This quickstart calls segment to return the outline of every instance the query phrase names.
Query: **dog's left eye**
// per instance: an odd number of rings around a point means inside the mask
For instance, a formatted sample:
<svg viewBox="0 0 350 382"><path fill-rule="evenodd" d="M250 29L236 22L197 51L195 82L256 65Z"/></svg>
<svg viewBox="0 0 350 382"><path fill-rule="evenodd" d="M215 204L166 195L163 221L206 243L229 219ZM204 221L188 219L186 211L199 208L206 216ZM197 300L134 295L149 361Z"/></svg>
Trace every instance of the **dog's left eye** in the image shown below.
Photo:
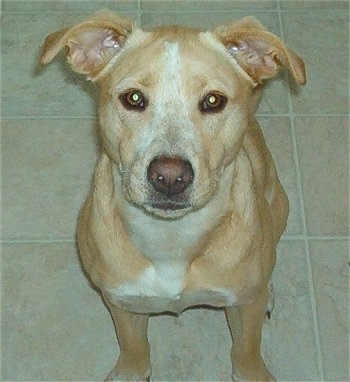
<svg viewBox="0 0 350 382"><path fill-rule="evenodd" d="M212 92L210 93L209 93L201 100L199 104L199 108L202 113L209 113L218 112L222 110L226 105L227 101L227 97L217 92Z"/></svg>
<svg viewBox="0 0 350 382"><path fill-rule="evenodd" d="M147 104L145 98L142 93L138 90L134 89L132 89L120 95L119 98L121 102L126 109L132 110L141 111L145 109Z"/></svg>

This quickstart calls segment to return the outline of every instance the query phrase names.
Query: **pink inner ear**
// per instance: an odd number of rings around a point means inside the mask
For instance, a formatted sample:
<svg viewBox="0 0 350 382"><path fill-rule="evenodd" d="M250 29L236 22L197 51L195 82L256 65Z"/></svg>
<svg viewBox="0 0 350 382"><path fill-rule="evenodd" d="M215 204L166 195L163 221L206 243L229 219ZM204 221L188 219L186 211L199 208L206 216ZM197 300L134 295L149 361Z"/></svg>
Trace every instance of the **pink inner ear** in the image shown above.
<svg viewBox="0 0 350 382"><path fill-rule="evenodd" d="M229 44L227 47L230 54L237 57L237 59L245 65L257 67L260 66L264 67L269 70L275 70L277 66L271 51L271 46L263 41L256 40L250 39L245 40L241 40L237 41L233 44Z"/></svg>
<svg viewBox="0 0 350 382"><path fill-rule="evenodd" d="M92 28L85 30L67 43L69 47L69 52L68 54L69 60L72 66L79 71L89 72L90 71L98 68L102 65L106 64L111 57L122 48L114 31L110 29L104 29Z"/></svg>

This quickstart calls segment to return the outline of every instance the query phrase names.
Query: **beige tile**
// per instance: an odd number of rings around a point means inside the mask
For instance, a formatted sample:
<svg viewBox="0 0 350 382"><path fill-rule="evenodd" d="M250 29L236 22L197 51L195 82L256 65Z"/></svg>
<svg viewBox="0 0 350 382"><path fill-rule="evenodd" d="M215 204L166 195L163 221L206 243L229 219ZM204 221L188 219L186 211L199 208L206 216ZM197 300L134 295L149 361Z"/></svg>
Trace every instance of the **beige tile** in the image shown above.
<svg viewBox="0 0 350 382"><path fill-rule="evenodd" d="M286 114L289 112L288 103L288 90L286 85L288 80L285 75L281 75L275 79L266 82L264 92L260 103L256 114Z"/></svg>
<svg viewBox="0 0 350 382"><path fill-rule="evenodd" d="M158 381L231 381L231 363L230 359L231 339L223 310L198 309L190 309L178 317L164 316L152 317L150 321L150 335L153 375L151 380Z"/></svg>
<svg viewBox="0 0 350 382"><path fill-rule="evenodd" d="M349 105L348 46L349 21L347 12L340 11L308 12L290 12L282 13L282 19L286 43L305 60L308 83L292 100L294 112L299 113L317 114L348 113Z"/></svg>
<svg viewBox="0 0 350 382"><path fill-rule="evenodd" d="M313 321L307 270L306 255L303 241L282 241L278 247L277 263L273 275L276 304L271 319L266 321L264 328L263 347L265 359L278 381L320 381L321 377L318 371L316 344L313 325Z"/></svg>
<svg viewBox="0 0 350 382"><path fill-rule="evenodd" d="M1 333L2 347L2 380L35 381L74 381L103 380L108 369L112 368L118 351L112 321L98 294L90 287L80 268L74 243L67 244L38 244L4 245L2 249L2 329Z"/></svg>
<svg viewBox="0 0 350 382"><path fill-rule="evenodd" d="M39 120L2 120L2 237L6 239L53 238L73 238L75 234L75 224L79 208L88 191L95 161L94 120L66 119Z"/></svg>
<svg viewBox="0 0 350 382"><path fill-rule="evenodd" d="M173 11L171 10L180 11L203 11L210 10L214 11L225 10L234 10L245 9L250 10L265 9L276 9L276 1L266 1L257 0L253 1L249 0L218 0L214 1L204 0L197 1L193 0L188 1L180 0L171 1L163 0L141 0L141 9L145 11Z"/></svg>
<svg viewBox="0 0 350 382"><path fill-rule="evenodd" d="M70 12L74 11L93 12L102 8L109 8L115 11L137 11L138 7L138 0L93 0L95 1L87 0L22 0L3 0L3 12L33 12L48 11L52 12L55 11Z"/></svg>
<svg viewBox="0 0 350 382"><path fill-rule="evenodd" d="M349 297L349 243L347 240L317 241L312 240L310 243L310 251L314 285L316 298L318 321L321 340L321 347L322 351L325 380L330 381L342 381L349 380L349 307L348 303Z"/></svg>
<svg viewBox="0 0 350 382"><path fill-rule="evenodd" d="M349 5L348 0L328 0L324 1L320 0L280 0L280 6L282 10L310 10L341 9L348 9Z"/></svg>
<svg viewBox="0 0 350 382"><path fill-rule="evenodd" d="M47 35L68 26L79 22L84 19L86 15L59 13L6 14L2 14L2 65L1 69L2 89L2 116L16 116L20 115L31 116L83 116L96 114L96 102L94 88L92 84L86 81L84 77L73 73L64 61L62 56L45 68L38 65L41 50L45 39ZM133 14L124 12L124 16L133 18Z"/></svg>
<svg viewBox="0 0 350 382"><path fill-rule="evenodd" d="M298 193L296 169L293 156L293 144L292 142L289 118L283 117L257 117L258 120L262 129L268 146L272 154L280 180L287 193L290 204L290 211L287 228L285 234L286 235L299 235L303 233L303 229L301 219L299 193Z"/></svg>
<svg viewBox="0 0 350 382"><path fill-rule="evenodd" d="M235 11L201 12L183 12L180 8L172 12L147 12L142 14L142 27L147 28L152 26L167 25L182 25L204 29L211 29L218 25L231 22L240 18L247 16L254 16L260 20L269 30L278 35L280 35L280 30L278 18L276 17L277 13L273 12L265 12L243 11L239 10Z"/></svg>
<svg viewBox="0 0 350 382"><path fill-rule="evenodd" d="M349 231L349 207L348 203L349 193L348 186L349 182L348 133L348 119L344 117L300 117L295 119L296 130L303 189L306 213L307 230L310 235L348 235Z"/></svg>
<svg viewBox="0 0 350 382"><path fill-rule="evenodd" d="M212 29L217 25L231 22L248 15L252 15L259 19L269 30L278 36L280 35L280 30L278 17L276 13L255 12L251 11L249 12L235 11L219 12L202 12L194 14L190 12L160 12L146 13L142 14L142 26L147 29L153 26L178 24L204 29ZM284 76L280 76L267 84L263 97L259 106L258 113L263 114L283 114L288 112L288 95Z"/></svg>

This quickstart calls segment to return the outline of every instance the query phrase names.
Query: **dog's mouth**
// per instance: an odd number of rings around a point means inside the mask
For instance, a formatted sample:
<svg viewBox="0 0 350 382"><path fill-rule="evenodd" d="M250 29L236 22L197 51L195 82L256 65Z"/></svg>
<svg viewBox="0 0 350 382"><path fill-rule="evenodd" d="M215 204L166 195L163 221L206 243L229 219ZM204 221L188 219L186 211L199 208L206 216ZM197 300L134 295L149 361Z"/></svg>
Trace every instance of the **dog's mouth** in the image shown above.
<svg viewBox="0 0 350 382"><path fill-rule="evenodd" d="M157 203L146 203L143 207L147 212L154 216L158 218L169 220L182 218L184 216L192 210L192 206L188 203L184 204L185 203L163 202Z"/></svg>
<svg viewBox="0 0 350 382"><path fill-rule="evenodd" d="M165 211L173 211L185 209L190 207L190 204L188 203L180 203L172 201L156 201L152 203L151 202L150 206L155 209L159 209Z"/></svg>
<svg viewBox="0 0 350 382"><path fill-rule="evenodd" d="M179 218L187 214L193 208L190 197L186 195L180 195L176 198L168 198L161 195L156 195L151 193L150 197L149 197L147 202L143 206L146 211L158 217L166 219L170 219Z"/></svg>

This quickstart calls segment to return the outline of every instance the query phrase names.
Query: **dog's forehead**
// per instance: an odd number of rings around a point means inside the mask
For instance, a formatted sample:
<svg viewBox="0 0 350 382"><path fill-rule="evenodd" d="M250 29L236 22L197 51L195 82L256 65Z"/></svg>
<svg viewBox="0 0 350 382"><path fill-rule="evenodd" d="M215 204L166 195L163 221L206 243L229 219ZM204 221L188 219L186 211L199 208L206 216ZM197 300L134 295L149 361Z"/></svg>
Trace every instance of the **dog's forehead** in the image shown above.
<svg viewBox="0 0 350 382"><path fill-rule="evenodd" d="M162 97L172 96L176 94L181 95L199 92L203 92L203 88L208 87L225 92L227 84L233 94L242 79L224 48L210 33L184 27L159 27L147 32L139 30L138 36L125 52L121 61L117 62L112 72L112 81L109 81L117 91L121 92L131 88L149 88L153 92L158 89Z"/></svg>

